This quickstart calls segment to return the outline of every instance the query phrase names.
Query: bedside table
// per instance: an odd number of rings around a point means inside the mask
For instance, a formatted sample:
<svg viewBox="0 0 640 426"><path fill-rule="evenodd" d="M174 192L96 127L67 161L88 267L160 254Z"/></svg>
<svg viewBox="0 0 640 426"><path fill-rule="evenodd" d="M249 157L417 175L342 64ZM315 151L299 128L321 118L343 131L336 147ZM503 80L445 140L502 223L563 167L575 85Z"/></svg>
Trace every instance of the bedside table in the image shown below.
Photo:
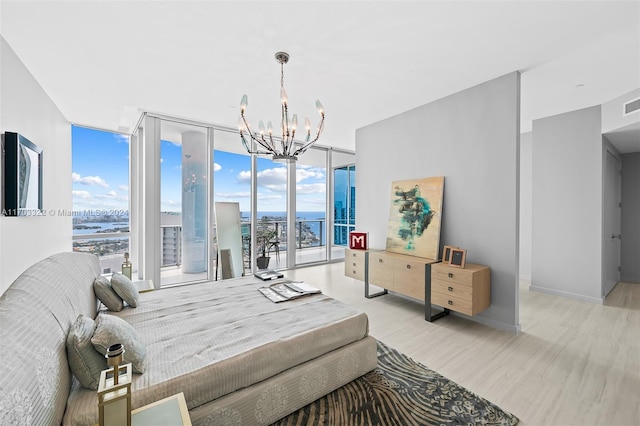
<svg viewBox="0 0 640 426"><path fill-rule="evenodd" d="M131 426L156 426L160 425L167 426L192 426L183 392L180 393L155 402L139 408L132 411L132 417Z"/></svg>

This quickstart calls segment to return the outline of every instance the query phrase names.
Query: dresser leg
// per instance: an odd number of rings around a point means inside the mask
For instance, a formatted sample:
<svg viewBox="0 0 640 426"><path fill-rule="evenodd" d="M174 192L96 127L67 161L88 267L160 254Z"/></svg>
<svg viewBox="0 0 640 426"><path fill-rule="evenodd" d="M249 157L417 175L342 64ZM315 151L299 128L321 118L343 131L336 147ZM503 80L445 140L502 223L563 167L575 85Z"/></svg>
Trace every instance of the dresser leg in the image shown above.
<svg viewBox="0 0 640 426"><path fill-rule="evenodd" d="M370 293L369 290L369 285L368 281L365 281L365 297L369 299L387 294L388 294L388 290L386 289L383 290L383 291L375 293Z"/></svg>
<svg viewBox="0 0 640 426"><path fill-rule="evenodd" d="M429 322L432 322L449 314L450 310L446 308L445 307L443 311L438 313L434 315L431 314L431 308L429 307L425 307L425 320Z"/></svg>

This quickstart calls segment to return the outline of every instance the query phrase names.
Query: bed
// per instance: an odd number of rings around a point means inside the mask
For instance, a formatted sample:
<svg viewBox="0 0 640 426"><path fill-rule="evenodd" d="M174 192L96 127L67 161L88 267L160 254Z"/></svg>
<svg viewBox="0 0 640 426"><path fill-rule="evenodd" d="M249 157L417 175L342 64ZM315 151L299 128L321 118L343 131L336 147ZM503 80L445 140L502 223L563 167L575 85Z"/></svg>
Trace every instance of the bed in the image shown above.
<svg viewBox="0 0 640 426"><path fill-rule="evenodd" d="M169 288L141 294L138 308L126 308L119 312L100 312L122 318L136 329L147 348L145 374L135 374L132 386L132 407L136 408L180 392L184 393L193 424L269 424L375 368L377 362L375 340L368 336L368 320L365 314L323 294L313 295L281 303L272 303L256 289L265 284L252 277ZM76 381L69 396L63 421L64 425L85 425L97 422L98 414L95 391L81 388Z"/></svg>

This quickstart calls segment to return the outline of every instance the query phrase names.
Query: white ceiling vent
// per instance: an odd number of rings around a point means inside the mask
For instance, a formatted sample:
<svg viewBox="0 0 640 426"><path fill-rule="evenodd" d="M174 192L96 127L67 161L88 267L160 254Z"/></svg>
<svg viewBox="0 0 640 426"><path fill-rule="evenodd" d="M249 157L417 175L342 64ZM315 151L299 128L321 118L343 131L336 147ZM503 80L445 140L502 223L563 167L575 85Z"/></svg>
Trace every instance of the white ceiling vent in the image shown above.
<svg viewBox="0 0 640 426"><path fill-rule="evenodd" d="M628 102L623 105L623 116L626 116L634 112L636 112L640 110L640 98L636 99Z"/></svg>

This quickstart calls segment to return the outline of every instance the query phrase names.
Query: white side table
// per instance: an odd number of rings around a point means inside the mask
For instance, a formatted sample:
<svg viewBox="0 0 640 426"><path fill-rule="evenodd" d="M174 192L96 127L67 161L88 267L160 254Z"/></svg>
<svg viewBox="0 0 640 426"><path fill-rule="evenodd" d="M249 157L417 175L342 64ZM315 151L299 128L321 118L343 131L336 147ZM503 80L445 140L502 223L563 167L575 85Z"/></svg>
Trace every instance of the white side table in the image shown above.
<svg viewBox="0 0 640 426"><path fill-rule="evenodd" d="M132 411L132 426L156 426L160 425L167 426L192 426L183 392L177 394L136 409Z"/></svg>

